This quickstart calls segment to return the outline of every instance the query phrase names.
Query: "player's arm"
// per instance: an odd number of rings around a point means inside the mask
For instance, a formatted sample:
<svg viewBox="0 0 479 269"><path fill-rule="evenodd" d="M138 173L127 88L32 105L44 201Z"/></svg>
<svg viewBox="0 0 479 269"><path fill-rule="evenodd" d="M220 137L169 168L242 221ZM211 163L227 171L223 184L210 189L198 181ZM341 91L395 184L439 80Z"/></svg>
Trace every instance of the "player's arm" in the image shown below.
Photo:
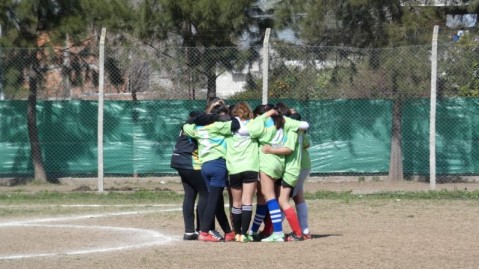
<svg viewBox="0 0 479 269"><path fill-rule="evenodd" d="M304 121L300 121L292 119L288 117L285 117L285 125L286 125L289 127L286 129L295 131L300 130L308 130L310 126L308 122Z"/></svg>
<svg viewBox="0 0 479 269"><path fill-rule="evenodd" d="M191 137L195 137L195 132L194 127L195 129L195 124L191 124L187 123L188 124L184 124L182 129L183 131L186 135Z"/></svg>
<svg viewBox="0 0 479 269"><path fill-rule="evenodd" d="M274 148L269 145L265 145L261 148L263 152L267 154L284 155L288 155L292 153L294 151L289 148L285 147L278 148Z"/></svg>
<svg viewBox="0 0 479 269"><path fill-rule="evenodd" d="M238 129L237 133L243 136L249 136L253 138L257 138L261 136L263 133L265 128L264 125L265 120L270 116L266 117L265 116L266 112L265 114L259 116L253 119L248 123L246 127L244 126L240 126L242 127Z"/></svg>

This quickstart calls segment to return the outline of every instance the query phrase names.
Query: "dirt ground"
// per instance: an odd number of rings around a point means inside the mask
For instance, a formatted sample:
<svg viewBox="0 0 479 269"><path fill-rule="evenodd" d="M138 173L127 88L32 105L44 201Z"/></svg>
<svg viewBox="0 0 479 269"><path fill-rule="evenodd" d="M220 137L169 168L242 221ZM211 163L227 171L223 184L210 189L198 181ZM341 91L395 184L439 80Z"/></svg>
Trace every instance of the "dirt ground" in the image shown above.
<svg viewBox="0 0 479 269"><path fill-rule="evenodd" d="M269 243L208 243L182 240L183 223L179 204L161 204L139 205L134 208L128 205L104 206L92 209L86 214L80 211L72 215L58 215L58 208L45 205L20 205L31 207L32 214L14 218L0 214L0 268L232 268L453 268L476 268L479 263L479 228L479 200L410 200L392 199L360 200L308 200L310 228L314 239L301 242ZM311 192L318 190L349 191L359 194L386 191L429 191L429 183L413 182L328 182L312 179L306 184L306 189ZM107 179L104 183L105 190L133 190L139 188L166 188L181 192L181 186L176 178L140 179ZM52 190L61 191L84 190L97 190L97 182L93 179L65 179L58 185L32 184L0 188L0 192L11 191L34 191ZM479 190L479 184L472 183L437 184L437 190ZM44 210L52 209L52 216L37 216L34 209L40 207ZM18 207L0 205L0 210L14 210ZM287 233L291 230L286 222L283 227Z"/></svg>
<svg viewBox="0 0 479 269"><path fill-rule="evenodd" d="M310 192L323 191L350 191L355 194L400 191L427 191L431 190L431 186L428 182L412 181L387 181L380 178L380 180L372 180L367 178L361 181L356 177L330 177L326 178L318 177L310 177L305 184L305 191ZM0 179L0 192L5 191L24 191L28 192L45 191L98 191L100 185L98 179L94 178L63 178L59 180L59 184L45 184L41 183L17 184L14 179ZM116 177L114 178L104 178L102 183L104 191L127 191L141 189L152 189L165 188L180 192L182 191L182 186L178 177L140 177L136 178L126 177ZM463 182L437 183L434 190L462 190L471 191L479 189L479 179L475 179L474 182Z"/></svg>

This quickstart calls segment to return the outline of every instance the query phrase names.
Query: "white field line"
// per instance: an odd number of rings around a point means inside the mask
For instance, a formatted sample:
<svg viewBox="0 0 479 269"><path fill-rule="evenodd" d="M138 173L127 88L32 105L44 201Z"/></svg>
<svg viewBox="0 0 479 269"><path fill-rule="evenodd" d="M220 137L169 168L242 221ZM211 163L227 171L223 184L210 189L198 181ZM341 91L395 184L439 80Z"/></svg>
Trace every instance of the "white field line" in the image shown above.
<svg viewBox="0 0 479 269"><path fill-rule="evenodd" d="M103 252L118 251L128 249L145 247L155 245L159 245L179 240L174 237L167 236L159 232L151 230L143 229L119 227L105 226L74 225L54 224L40 224L47 222L76 221L74 220L108 217L115 216L144 214L158 212L181 211L181 208L173 208L169 209L136 211L99 214L94 214L68 217L48 218L41 218L19 221L0 223L0 228L5 227L35 227L58 228L83 229L92 229L105 230L125 234L139 242L135 243L126 243L122 245L113 247L109 247L91 248L50 253L40 253L30 254L26 253L15 255L0 255L0 260L6 260L30 258L45 257L49 257L63 255L75 255L96 253Z"/></svg>
<svg viewBox="0 0 479 269"><path fill-rule="evenodd" d="M75 204L53 205L46 205L48 204L42 205L43 204L35 205L23 205L19 204L21 205L0 205L0 208L29 208L50 207L131 207L129 208L136 207L176 207L181 205L175 204Z"/></svg>

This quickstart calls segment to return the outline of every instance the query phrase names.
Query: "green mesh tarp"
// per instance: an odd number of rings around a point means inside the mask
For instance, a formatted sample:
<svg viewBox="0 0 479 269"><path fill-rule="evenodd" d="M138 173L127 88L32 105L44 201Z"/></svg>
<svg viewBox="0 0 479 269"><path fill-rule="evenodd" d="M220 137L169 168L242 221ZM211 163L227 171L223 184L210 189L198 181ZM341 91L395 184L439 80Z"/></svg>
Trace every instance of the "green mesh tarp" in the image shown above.
<svg viewBox="0 0 479 269"><path fill-rule="evenodd" d="M270 100L271 103L282 101L295 108L310 125L312 173L335 174L388 173L391 142L392 100L330 100L310 101L288 100ZM169 166L173 146L182 124L191 110L204 110L205 101L161 100L157 101L105 101L104 116L104 174L165 174L176 173ZM37 124L45 168L49 174L64 175L97 175L97 101L39 101L37 105ZM479 172L479 113L479 99L448 99L437 102L436 140L437 174L475 174ZM27 101L0 101L0 175L32 175L32 170L26 113ZM429 174L429 99L402 101L402 145L404 174ZM254 108L260 101L250 101L250 105Z"/></svg>

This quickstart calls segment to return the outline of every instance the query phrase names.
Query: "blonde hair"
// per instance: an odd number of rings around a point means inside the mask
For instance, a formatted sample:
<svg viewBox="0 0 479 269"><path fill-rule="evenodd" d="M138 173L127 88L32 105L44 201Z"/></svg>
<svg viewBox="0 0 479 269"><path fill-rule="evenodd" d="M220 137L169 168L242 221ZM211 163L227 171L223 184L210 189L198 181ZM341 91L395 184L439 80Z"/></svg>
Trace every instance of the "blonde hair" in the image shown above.
<svg viewBox="0 0 479 269"><path fill-rule="evenodd" d="M238 117L243 120L250 119L252 119L254 115L253 116L253 112L250 106L245 102L239 102L233 107L232 112L231 111L232 116Z"/></svg>

